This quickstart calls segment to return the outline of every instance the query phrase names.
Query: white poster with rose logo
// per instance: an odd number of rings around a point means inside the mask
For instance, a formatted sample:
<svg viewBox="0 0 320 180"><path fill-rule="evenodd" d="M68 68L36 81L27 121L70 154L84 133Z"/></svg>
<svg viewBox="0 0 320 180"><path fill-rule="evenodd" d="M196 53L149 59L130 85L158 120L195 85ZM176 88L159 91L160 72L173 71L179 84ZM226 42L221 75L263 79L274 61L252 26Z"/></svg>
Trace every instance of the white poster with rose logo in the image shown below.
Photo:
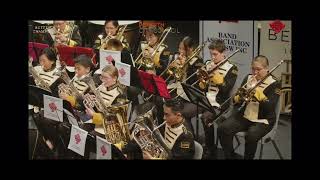
<svg viewBox="0 0 320 180"><path fill-rule="evenodd" d="M44 117L54 121L63 122L63 101L62 99L50 96L44 94L43 96L44 112Z"/></svg>
<svg viewBox="0 0 320 180"><path fill-rule="evenodd" d="M82 156L84 156L86 141L88 132L74 125L72 125L71 131L70 138L68 146L68 150L69 149L77 153Z"/></svg>
<svg viewBox="0 0 320 180"><path fill-rule="evenodd" d="M114 65L112 64L113 60L115 62L121 62L121 51L116 51L106 50L100 49L100 69L102 69L107 65Z"/></svg>
<svg viewBox="0 0 320 180"><path fill-rule="evenodd" d="M131 66L127 64L116 61L115 66L118 70L119 74L119 78L118 79L121 84L128 86L130 86L130 68Z"/></svg>
<svg viewBox="0 0 320 180"><path fill-rule="evenodd" d="M96 136L96 159L110 159L112 158L111 145L107 140L102 138L98 136Z"/></svg>

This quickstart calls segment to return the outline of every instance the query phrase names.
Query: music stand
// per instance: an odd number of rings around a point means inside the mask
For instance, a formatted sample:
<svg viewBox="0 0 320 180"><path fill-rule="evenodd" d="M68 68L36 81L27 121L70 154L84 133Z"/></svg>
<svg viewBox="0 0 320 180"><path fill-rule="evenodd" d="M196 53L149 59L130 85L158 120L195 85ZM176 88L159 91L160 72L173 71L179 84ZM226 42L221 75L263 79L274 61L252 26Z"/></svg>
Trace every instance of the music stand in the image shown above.
<svg viewBox="0 0 320 180"><path fill-rule="evenodd" d="M196 138L198 141L199 135L199 124L198 126L199 118L199 106L208 111L214 113L214 110L211 105L205 94L198 89L190 85L185 83L181 83L182 86L185 93L189 99L190 101L190 103L197 105L197 115L196 132Z"/></svg>
<svg viewBox="0 0 320 180"><path fill-rule="evenodd" d="M60 60L65 62L67 66L75 67L74 66L75 62L74 61L75 58L80 55L83 54L87 55L89 57L93 57L92 59L92 63L95 64L96 64L96 57L94 57L95 52L94 51L92 48L78 47L71 47L63 45L61 45L57 46L57 48L60 56Z"/></svg>

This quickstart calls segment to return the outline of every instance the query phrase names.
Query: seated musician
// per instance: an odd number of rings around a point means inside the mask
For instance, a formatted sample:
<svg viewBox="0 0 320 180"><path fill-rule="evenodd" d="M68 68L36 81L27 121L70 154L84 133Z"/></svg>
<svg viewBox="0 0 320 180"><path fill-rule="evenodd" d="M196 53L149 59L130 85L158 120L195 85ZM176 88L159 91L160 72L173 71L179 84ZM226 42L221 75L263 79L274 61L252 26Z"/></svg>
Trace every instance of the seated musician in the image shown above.
<svg viewBox="0 0 320 180"><path fill-rule="evenodd" d="M116 39L120 41L122 44L123 48L128 50L129 51L130 51L129 46L129 44L123 34L119 34L120 27L118 21L114 20L106 20L104 26L104 30L105 30L102 35L99 39L95 40L95 49L101 49L99 48L106 49L106 47L108 40L112 39Z"/></svg>
<svg viewBox="0 0 320 180"><path fill-rule="evenodd" d="M171 96L174 97L178 96L178 97L184 104L184 108L183 113L189 127L192 131L190 132L194 133L193 128L191 124L191 118L196 116L197 110L196 105L190 103L188 98L185 93L181 85L181 83L185 81L190 75L197 71L197 69L203 66L203 61L199 56L192 53L194 50L194 45L195 45L194 41L191 37L187 36L179 43L179 53L174 60L170 65L168 72L171 75L169 76L174 78L174 83L169 83L168 88L171 93ZM197 80L197 76L193 76L185 83L189 84L193 84ZM191 60L188 58L194 56ZM185 65L187 60L190 61Z"/></svg>
<svg viewBox="0 0 320 180"><path fill-rule="evenodd" d="M171 153L170 159L192 159L194 155L195 151L194 137L190 131L185 125L185 120L182 113L184 106L182 102L178 100L167 100L164 105L164 120L166 121L165 128L164 132L162 132L167 149L170 150L170 155ZM147 151L143 151L143 155L144 159L154 159Z"/></svg>
<svg viewBox="0 0 320 180"><path fill-rule="evenodd" d="M103 99L103 103L108 107L118 104L121 104L127 101L126 92L126 88L118 82L118 71L116 67L112 65L106 65L102 70L102 74L100 75L100 79L102 83L97 89ZM92 121L96 126L95 130L96 130L95 134L104 137L104 129L102 128L103 120L103 114L100 112L96 112L92 109L86 108L86 112L91 118L92 116Z"/></svg>
<svg viewBox="0 0 320 180"><path fill-rule="evenodd" d="M60 21L55 20L54 22L53 20L53 28L48 29L47 32L44 37L44 43L48 44L51 48L52 47L60 45L65 45L73 47L76 46L81 46L82 44L82 40L80 34L79 29L77 25L69 25L71 24L67 21L66 21L58 20Z"/></svg>
<svg viewBox="0 0 320 180"><path fill-rule="evenodd" d="M158 27L149 27L146 31L145 33L146 41L142 41L140 46L141 50L140 49L139 55L142 51L142 56L146 58L151 58L152 63L155 65L149 66L145 64L139 64L142 63L138 61L136 67L142 65L142 69L143 69L147 72L159 75L165 70L168 64L169 59L170 51L168 51L168 46L163 43L160 45L155 54L154 51L157 46L158 46L161 40L160 38L162 33L161 29ZM154 56L152 58L151 56L154 52Z"/></svg>
<svg viewBox="0 0 320 180"><path fill-rule="evenodd" d="M40 65L34 67L33 69L37 75L37 77L30 77L29 83L34 84L42 88L42 85L38 83L40 77L40 81L44 82L48 86L50 91L52 92L52 96L58 97L58 85L64 82L54 73L57 71L56 64L57 56L52 48L44 48L40 53L39 57L39 61ZM51 150L56 150L56 145L55 143L58 137L55 131L54 126L57 124L56 121L51 121L47 119L44 119L43 114L43 108L40 109L39 107L29 106L29 110L34 109L31 112L34 117L34 121L42 136L43 142L45 142L47 147ZM53 152L50 151L46 153Z"/></svg>
<svg viewBox="0 0 320 180"><path fill-rule="evenodd" d="M268 69L269 65L268 60L265 56L260 55L254 58L251 64L252 73L246 76L243 81L241 87L246 84L246 88L254 87L258 81L266 77L266 79L259 85L255 89L251 99L245 103L243 107L232 117L224 121L218 128L218 135L226 158L229 159L234 158L233 149L233 137L237 132L246 131L245 142L245 148L244 159L254 159L257 147L257 142L272 129L276 120L276 114L275 109L280 93L280 84L272 75L268 73ZM234 98L235 108L239 109L244 101L241 95L236 95Z"/></svg>
<svg viewBox="0 0 320 180"><path fill-rule="evenodd" d="M34 69L40 78L49 86L53 96L58 97L58 85L63 82L59 77L60 76L55 75L55 73L57 70L56 64L57 58L56 54L52 48L46 48L44 49L43 49L39 56L39 65L34 67ZM30 81L32 85L34 83L38 86L40 85L33 81L36 79L34 79Z"/></svg>
<svg viewBox="0 0 320 180"><path fill-rule="evenodd" d="M82 95L86 94L90 90L88 86L85 82L81 81L83 78L89 75L93 68L93 64L91 60L91 58L86 55L79 55L75 60L75 75L72 79L71 82L81 96ZM83 107L82 103L83 99L82 97L78 97L76 96L76 92L71 93L73 94L68 94L67 92L63 91L59 93L59 97L65 100L69 101L72 106L77 109L82 109Z"/></svg>
<svg viewBox="0 0 320 180"><path fill-rule="evenodd" d="M228 59L226 62L217 69L213 71L209 74L209 78L208 83L200 80L199 87L205 92L208 99L212 106L215 107L217 103L221 104L226 101L229 97L232 89L236 81L238 69L234 64L231 64ZM210 111L205 111L201 117L204 129L205 135L205 145L204 158L214 158L216 150L216 146L214 142L214 131L213 120L217 117L216 113L208 112ZM206 62L207 66L206 71L209 72L218 64L220 63L226 58L224 53L226 48L224 42L221 40L215 40L208 47L211 55L211 59ZM229 102L223 105L221 112L225 110L228 106Z"/></svg>

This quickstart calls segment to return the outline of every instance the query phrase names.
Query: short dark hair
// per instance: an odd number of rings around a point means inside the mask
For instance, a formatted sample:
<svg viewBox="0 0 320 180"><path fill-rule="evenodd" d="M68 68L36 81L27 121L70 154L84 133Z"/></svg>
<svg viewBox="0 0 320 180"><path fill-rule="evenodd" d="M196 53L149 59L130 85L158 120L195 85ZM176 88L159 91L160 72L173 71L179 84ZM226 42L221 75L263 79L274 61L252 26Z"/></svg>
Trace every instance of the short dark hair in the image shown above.
<svg viewBox="0 0 320 180"><path fill-rule="evenodd" d="M47 58L51 61L56 62L57 58L56 54L54 50L51 48L50 47L43 49L40 53L39 57L42 55L46 55Z"/></svg>
<svg viewBox="0 0 320 180"><path fill-rule="evenodd" d="M118 21L116 20L106 20L104 25L105 27L107 23L111 22L113 26L118 27L119 25Z"/></svg>
<svg viewBox="0 0 320 180"><path fill-rule="evenodd" d="M269 66L269 62L267 57L263 55L259 55L255 57L252 61L252 63L256 61L261 63L264 67L268 67Z"/></svg>
<svg viewBox="0 0 320 180"><path fill-rule="evenodd" d="M225 51L226 47L224 41L220 39L216 39L207 47L210 49L214 49L221 53Z"/></svg>
<svg viewBox="0 0 320 180"><path fill-rule="evenodd" d="M180 112L181 114L183 109L184 109L184 105L182 101L178 99L168 99L170 100L166 100L164 104L167 107L171 108L172 111L176 113Z"/></svg>
<svg viewBox="0 0 320 180"><path fill-rule="evenodd" d="M80 55L77 57L76 57L74 61L75 61L75 64L78 64L84 66L86 68L88 68L89 66L90 70L93 69L93 63L91 62L91 58L84 54L82 54Z"/></svg>

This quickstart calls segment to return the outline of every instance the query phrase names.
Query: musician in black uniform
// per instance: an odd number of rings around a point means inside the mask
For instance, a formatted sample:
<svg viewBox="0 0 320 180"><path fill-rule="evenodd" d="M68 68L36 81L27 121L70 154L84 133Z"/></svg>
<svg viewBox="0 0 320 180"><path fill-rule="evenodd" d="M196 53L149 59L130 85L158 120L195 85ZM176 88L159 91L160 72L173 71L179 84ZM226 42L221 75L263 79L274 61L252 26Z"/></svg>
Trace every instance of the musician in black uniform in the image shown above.
<svg viewBox="0 0 320 180"><path fill-rule="evenodd" d="M56 54L52 48L46 48L42 50L39 56L39 65L34 67L34 69L37 73L41 79L43 79L45 83L46 83L50 86L50 90L51 90L53 96L58 97L58 85L63 82L59 77L59 76L54 73L57 71L57 67L56 64L57 58ZM33 77L32 76L29 82L31 83L29 84L35 84Z"/></svg>
<svg viewBox="0 0 320 180"><path fill-rule="evenodd" d="M166 146L170 150L171 154L171 159L192 159L194 155L195 151L194 137L189 129L185 126L185 120L183 116L182 111L184 107L183 103L179 100L167 100L164 104L164 119L166 123L164 132L162 132ZM143 151L143 155L146 160L151 158L147 152Z"/></svg>
<svg viewBox="0 0 320 180"><path fill-rule="evenodd" d="M107 47L105 47L109 39L118 39L122 44L124 49L130 51L129 43L127 41L123 34L122 33L121 37L116 37L121 35L118 34L120 29L119 22L116 20L106 20L104 26L104 31L95 41L94 49L100 49L100 48L104 49Z"/></svg>
<svg viewBox="0 0 320 180"><path fill-rule="evenodd" d="M119 74L117 69L115 66L111 65L107 65L102 69L102 73L100 76L102 83L97 89L101 96L103 100L102 104L103 103L108 107L110 107L114 105L118 105L127 102L127 98L126 87L123 85L119 83L118 78ZM92 132L92 134L104 137L104 130L102 125L103 123L103 114L100 112L96 112L92 109L88 108L86 108L86 112L89 117L92 117L92 123L95 124L95 131Z"/></svg>
<svg viewBox="0 0 320 180"><path fill-rule="evenodd" d="M191 54L195 49L195 44L194 40L190 37L186 35L179 44L179 54L175 55L175 59L170 65L168 72L173 79L174 79L174 83L169 83L168 90L171 91L171 97L179 96L178 98L184 103L184 107L183 114L187 122L187 124L193 133L193 127L191 123L191 118L196 116L197 110L196 105L192 104L186 95L181 85L181 83L185 81L189 76L197 71L197 69L203 66L203 60L197 55ZM184 82L191 85L197 80L197 76L192 76L189 80ZM194 56L191 60L191 56ZM174 90L172 89L177 88Z"/></svg>
<svg viewBox="0 0 320 180"><path fill-rule="evenodd" d="M88 85L84 82L82 80L84 77L89 76L94 66L90 58L86 55L79 55L75 60L75 75L70 82L74 84L73 85L81 95L83 95L89 92L90 90ZM73 107L80 110L84 110L84 107L82 102L83 100L81 97L77 97L73 94L69 94L66 92L62 91L60 92L59 93L59 97L65 100L69 101L72 106Z"/></svg>
<svg viewBox="0 0 320 180"><path fill-rule="evenodd" d="M149 27L145 32L146 41L142 41L141 44L139 54L142 52L142 56L153 59L151 59L154 64L154 66L150 67L146 67L144 63L144 66L143 64L141 69L146 70L144 71L158 75L160 75L161 74L163 70L165 70L168 64L170 52L168 49L168 46L163 43L160 46L155 54L154 52L155 48L160 44L161 39L160 39L162 32L161 28L157 27ZM140 65L138 61L136 67ZM154 53L153 57L151 57L152 53Z"/></svg>
<svg viewBox="0 0 320 180"><path fill-rule="evenodd" d="M235 83L237 78L237 74L238 70L236 66L227 61L216 70L212 71L218 63L220 63L226 58L224 52L226 48L224 42L221 40L215 40L208 46L212 59L207 61L206 60L207 68L207 72L210 72L209 77L209 82L205 83L200 80L199 86L205 92L208 99L212 106L216 107L225 102L230 95L230 93ZM214 142L214 131L213 120L217 117L216 114L208 111L205 111L201 117L204 129L205 135L205 145L206 143L205 149L204 158L214 158L216 146ZM229 106L229 102L222 106L220 112L222 112Z"/></svg>
<svg viewBox="0 0 320 180"><path fill-rule="evenodd" d="M51 92L52 92L52 96L58 97L58 85L64 82L54 73L57 71L56 62L57 58L55 53L53 49L51 48L46 48L41 51L41 52L39 56L39 66L34 67L35 73L48 85ZM33 111L31 110L31 114L34 118L35 123L40 132L40 133L43 138L43 140L46 144L46 148L47 147L52 150L54 150L56 146L57 138L58 137L55 128L54 128L57 123L56 121L52 121L48 119L44 119L43 115L43 111L42 108L38 107L32 107ZM35 81L34 77L30 77L29 83L32 85L36 85L39 86ZM29 95L32 96L32 94Z"/></svg>
<svg viewBox="0 0 320 180"><path fill-rule="evenodd" d="M53 20L53 28L48 29L44 37L44 43L48 44L51 47L59 45L65 45L73 47L76 46L82 46L82 41L78 26L76 25L72 25L72 26L66 21L60 21L55 20L54 22Z"/></svg>
<svg viewBox="0 0 320 180"><path fill-rule="evenodd" d="M260 55L254 58L251 65L252 73L245 77L242 83L241 87L247 83L248 83L245 88L250 88L255 86L258 81L267 76L267 78L259 85L255 89L252 99L246 103L240 109L240 111L236 111L235 115L223 122L218 128L218 135L226 158L228 159L233 158L233 137L237 132L246 131L245 142L245 150L244 159L253 159L255 155L257 147L257 142L272 129L276 120L276 112L275 108L280 94L280 84L272 75L268 73L268 69L269 65L268 60L265 56ZM234 98L234 102L236 103L235 108L238 109L242 104L244 102L242 97L237 94Z"/></svg>

